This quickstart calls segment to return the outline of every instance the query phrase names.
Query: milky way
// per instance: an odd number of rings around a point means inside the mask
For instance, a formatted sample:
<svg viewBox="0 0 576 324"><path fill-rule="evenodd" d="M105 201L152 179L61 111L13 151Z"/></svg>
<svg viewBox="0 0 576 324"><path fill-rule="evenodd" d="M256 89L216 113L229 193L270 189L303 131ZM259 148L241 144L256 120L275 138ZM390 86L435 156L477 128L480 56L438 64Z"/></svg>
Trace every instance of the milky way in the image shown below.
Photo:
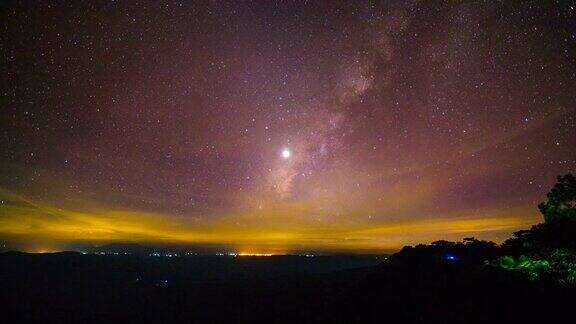
<svg viewBox="0 0 576 324"><path fill-rule="evenodd" d="M10 3L0 5L1 108L0 117L0 239L5 247L33 250L60 249L76 244L104 244L110 242L130 242L226 246L241 252L344 251L384 251L415 243L472 236L500 241L513 231L541 221L536 206L559 175L576 171L576 7L568 1L512 2L411 1L393 2L278 2L96 2L72 2Z"/></svg>

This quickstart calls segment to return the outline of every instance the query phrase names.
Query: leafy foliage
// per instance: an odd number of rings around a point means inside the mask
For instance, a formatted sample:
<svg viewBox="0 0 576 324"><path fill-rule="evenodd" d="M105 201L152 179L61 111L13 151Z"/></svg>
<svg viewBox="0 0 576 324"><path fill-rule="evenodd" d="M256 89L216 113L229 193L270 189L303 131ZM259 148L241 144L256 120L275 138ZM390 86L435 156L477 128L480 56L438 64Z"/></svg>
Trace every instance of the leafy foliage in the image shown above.
<svg viewBox="0 0 576 324"><path fill-rule="evenodd" d="M537 279L544 276L552 279L560 283L573 285L576 284L576 254L561 250L557 250L550 254L541 256L540 259L524 255L521 255L518 259L508 255L498 258L498 265L504 269L518 271L525 273L532 279Z"/></svg>
<svg viewBox="0 0 576 324"><path fill-rule="evenodd" d="M546 223L549 223L561 219L576 219L576 178L571 174L567 174L563 176L558 176L556 184L547 195L547 201L539 204L538 208L543 215Z"/></svg>
<svg viewBox="0 0 576 324"><path fill-rule="evenodd" d="M557 280L562 283L572 284L576 284L576 254L560 250L556 250L551 256L551 267L554 271L554 274Z"/></svg>
<svg viewBox="0 0 576 324"><path fill-rule="evenodd" d="M507 255L499 258L498 262L501 267L508 270L514 270L523 272L529 275L531 279L537 279L541 273L550 270L550 262L546 260L533 259L527 256L523 255L516 259L512 256Z"/></svg>
<svg viewBox="0 0 576 324"><path fill-rule="evenodd" d="M549 253L559 249L574 252L576 252L576 219L567 219L558 219L549 223L543 223L533 226L532 229L519 231L514 233L512 238L508 240L503 244L510 254L530 254Z"/></svg>

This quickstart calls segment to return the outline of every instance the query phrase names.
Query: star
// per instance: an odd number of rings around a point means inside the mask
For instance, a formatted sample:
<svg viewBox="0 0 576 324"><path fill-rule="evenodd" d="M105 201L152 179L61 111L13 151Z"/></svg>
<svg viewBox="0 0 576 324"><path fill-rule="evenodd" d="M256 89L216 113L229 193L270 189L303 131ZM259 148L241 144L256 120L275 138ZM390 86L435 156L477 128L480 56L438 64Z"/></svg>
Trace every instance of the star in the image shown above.
<svg viewBox="0 0 576 324"><path fill-rule="evenodd" d="M283 149L281 153L282 158L285 159L289 159L291 156L291 151L288 149Z"/></svg>

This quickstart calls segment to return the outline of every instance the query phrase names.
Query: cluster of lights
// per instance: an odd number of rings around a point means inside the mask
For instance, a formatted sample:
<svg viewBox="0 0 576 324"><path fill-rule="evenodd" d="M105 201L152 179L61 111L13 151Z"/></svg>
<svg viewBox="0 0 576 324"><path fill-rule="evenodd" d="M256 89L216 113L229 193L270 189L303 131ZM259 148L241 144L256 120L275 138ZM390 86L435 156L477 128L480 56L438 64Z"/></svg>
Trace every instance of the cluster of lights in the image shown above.
<svg viewBox="0 0 576 324"><path fill-rule="evenodd" d="M241 256L254 256L258 257L265 256L272 256L275 254L265 253L239 253L236 255Z"/></svg>
<svg viewBox="0 0 576 324"><path fill-rule="evenodd" d="M279 255L283 254L265 253L241 252L220 252L213 255L218 256L243 257L267 257ZM187 252L183 254L173 253L168 253L164 254L156 252L147 254L151 257L166 257L173 258L171 257L189 256L193 256L200 255L197 253ZM128 252L107 252L99 251L92 254L99 255L132 255ZM298 254L298 256L305 257L314 257L317 255L311 254ZM82 254L90 254L90 253L83 251Z"/></svg>
<svg viewBox="0 0 576 324"><path fill-rule="evenodd" d="M214 255L221 256L229 256L236 257L241 256L239 257L246 256L255 256L259 257L264 256L272 256L275 254L265 253L243 253L245 252L238 253L231 252L227 253L217 253Z"/></svg>

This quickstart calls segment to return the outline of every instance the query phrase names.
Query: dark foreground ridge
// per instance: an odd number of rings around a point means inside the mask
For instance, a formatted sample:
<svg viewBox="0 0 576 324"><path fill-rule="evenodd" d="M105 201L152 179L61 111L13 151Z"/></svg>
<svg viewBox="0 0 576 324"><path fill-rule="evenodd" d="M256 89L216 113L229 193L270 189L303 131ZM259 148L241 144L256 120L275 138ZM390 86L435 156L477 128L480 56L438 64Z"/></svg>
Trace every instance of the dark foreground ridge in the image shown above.
<svg viewBox="0 0 576 324"><path fill-rule="evenodd" d="M310 319L324 313L325 309L373 270L373 266L382 262L383 257L371 256L275 256L267 257L197 256L159 257L136 255L114 255L84 254L72 252L44 254L32 254L9 252L0 255L0 287L0 301L3 311L3 318L13 323L32 322L156 322L161 323L184 322L286 322Z"/></svg>
<svg viewBox="0 0 576 324"><path fill-rule="evenodd" d="M570 175L558 178L558 183L539 207L546 222L517 233L502 245L467 237L461 242L436 241L429 245L408 246L385 260L374 256L326 256L316 257L294 256L255 257L205 256L182 256L171 258L136 255L100 255L69 252L49 254L4 253L0 255L0 304L2 308L2 323L42 322L107 323L113 322L200 323L540 323L573 323L573 304L576 293L576 179Z"/></svg>

